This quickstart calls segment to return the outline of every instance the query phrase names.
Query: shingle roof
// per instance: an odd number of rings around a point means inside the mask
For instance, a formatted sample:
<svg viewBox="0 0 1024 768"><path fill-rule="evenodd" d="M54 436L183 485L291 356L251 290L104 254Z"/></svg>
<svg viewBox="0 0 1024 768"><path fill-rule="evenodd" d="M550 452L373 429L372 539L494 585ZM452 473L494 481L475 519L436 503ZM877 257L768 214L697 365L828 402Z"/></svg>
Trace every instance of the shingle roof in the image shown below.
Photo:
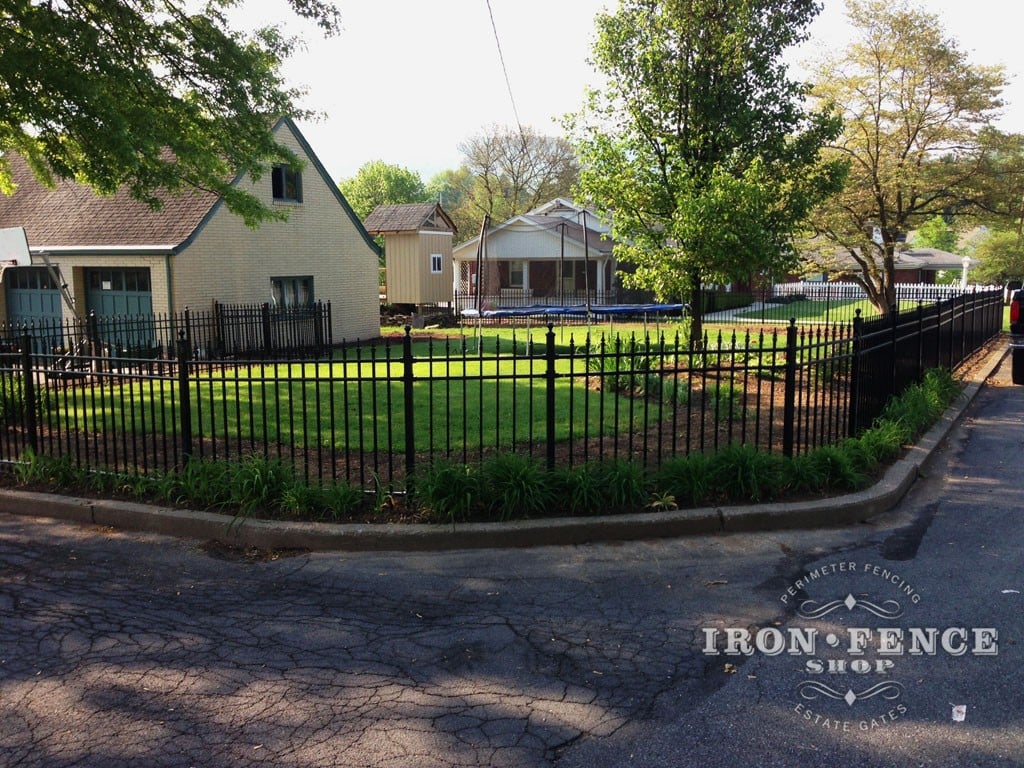
<svg viewBox="0 0 1024 768"><path fill-rule="evenodd" d="M124 189L111 196L100 196L89 187L70 181L59 181L53 190L39 182L22 158L12 155L9 159L13 179L18 188L12 196L0 195L0 227L24 227L31 248L121 246L175 246L187 241L219 198L213 193L190 190L178 195L162 195L163 207L155 211L145 204L133 199Z"/></svg>
<svg viewBox="0 0 1024 768"><path fill-rule="evenodd" d="M385 205L378 206L364 221L364 226L368 232L375 235L389 233L417 231L424 228L445 231L456 231L455 226L438 203L413 203L411 204Z"/></svg>
<svg viewBox="0 0 1024 768"><path fill-rule="evenodd" d="M582 244L584 240L584 228L579 222L558 216L550 216L530 214L525 214L521 218L546 229L557 231L564 227L566 237ZM587 244L590 249L600 253L611 253L613 249L613 244L611 240L604 237L600 231L587 227Z"/></svg>

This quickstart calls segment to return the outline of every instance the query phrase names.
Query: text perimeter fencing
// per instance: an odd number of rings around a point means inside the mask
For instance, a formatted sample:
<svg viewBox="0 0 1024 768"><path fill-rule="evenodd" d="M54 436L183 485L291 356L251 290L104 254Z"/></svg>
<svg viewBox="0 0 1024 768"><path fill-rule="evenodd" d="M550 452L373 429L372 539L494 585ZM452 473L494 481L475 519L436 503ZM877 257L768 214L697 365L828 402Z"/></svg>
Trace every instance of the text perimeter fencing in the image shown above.
<svg viewBox="0 0 1024 768"><path fill-rule="evenodd" d="M737 442L792 456L838 441L871 425L887 399L934 367L954 368L1001 330L1002 291L970 293L876 320L849 323L713 336L694 349L681 338L572 338L559 344L550 325L542 340L491 341L477 348L477 339L418 340L407 331L402 338L335 350L331 359L307 362L268 360L257 362L194 359L195 345L183 340L174 359L80 357L80 365L69 371L60 352L40 352L29 336L0 357L1 462L21 462L26 450L66 459L79 468L137 473L179 469L191 458L232 461L253 453L286 461L311 483L347 482L365 488L403 489L414 469L441 457L470 464L498 451L528 454L551 468L621 457L654 467L673 456L713 451Z"/></svg>

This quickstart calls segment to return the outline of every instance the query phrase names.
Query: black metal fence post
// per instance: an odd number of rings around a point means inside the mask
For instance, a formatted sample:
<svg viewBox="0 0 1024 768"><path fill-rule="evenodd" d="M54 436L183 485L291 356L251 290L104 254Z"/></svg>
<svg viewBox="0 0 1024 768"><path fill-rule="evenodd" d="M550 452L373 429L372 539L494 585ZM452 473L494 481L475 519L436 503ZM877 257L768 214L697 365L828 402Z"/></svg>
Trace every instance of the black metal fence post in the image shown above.
<svg viewBox="0 0 1024 768"><path fill-rule="evenodd" d="M890 324L889 357L891 363L891 377L889 390L886 397L883 401L896 394L899 390L899 377L898 373L899 363L899 358L897 352L898 348L899 328L899 306L897 302L890 306L889 318Z"/></svg>
<svg viewBox="0 0 1024 768"><path fill-rule="evenodd" d="M313 322L314 342L317 354L322 354L325 346L324 319L323 305L321 301L317 301L314 306L314 318Z"/></svg>
<svg viewBox="0 0 1024 768"><path fill-rule="evenodd" d="M273 350L272 329L270 307L269 303L264 302L261 306L261 321L264 353L267 359L272 358Z"/></svg>
<svg viewBox="0 0 1024 768"><path fill-rule="evenodd" d="M917 358L916 365L915 380L919 382L923 380L924 372L924 316L923 301L919 299L917 307Z"/></svg>
<svg viewBox="0 0 1024 768"><path fill-rule="evenodd" d="M857 308L853 322L853 332L852 355L850 371L848 433L848 437L856 437L859 428L860 410L861 358L862 347L863 321L860 309Z"/></svg>
<svg viewBox="0 0 1024 768"><path fill-rule="evenodd" d="M553 470L555 466L555 384L556 380L555 371L555 334L553 330L553 324L547 324L546 342L546 462L548 470Z"/></svg>
<svg viewBox="0 0 1024 768"><path fill-rule="evenodd" d="M795 318L790 318L790 323L787 329L785 374L783 419L783 456L793 457L795 437L794 430L795 420L797 349L797 330Z"/></svg>
<svg viewBox="0 0 1024 768"><path fill-rule="evenodd" d="M192 437L191 408L189 373L189 344L185 331L180 330L177 345L177 356L179 403L181 453L183 458L183 464L188 462L193 452Z"/></svg>
<svg viewBox="0 0 1024 768"><path fill-rule="evenodd" d="M412 480L415 464L414 393L414 383L411 326L407 325L405 329L405 335L403 339L403 380L404 402L405 442L405 457L407 490Z"/></svg>
<svg viewBox="0 0 1024 768"><path fill-rule="evenodd" d="M34 376L32 362L32 335L26 330L21 337L21 357L23 381L22 392L24 415L24 422L29 446L34 453L38 452L38 426L36 416L36 408L37 408Z"/></svg>

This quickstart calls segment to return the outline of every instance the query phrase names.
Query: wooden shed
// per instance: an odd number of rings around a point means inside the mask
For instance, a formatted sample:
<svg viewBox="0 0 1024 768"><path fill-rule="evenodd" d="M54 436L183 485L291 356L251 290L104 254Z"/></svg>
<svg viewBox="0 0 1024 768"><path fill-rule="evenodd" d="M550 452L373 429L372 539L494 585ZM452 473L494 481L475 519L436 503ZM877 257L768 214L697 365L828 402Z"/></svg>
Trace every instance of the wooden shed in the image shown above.
<svg viewBox="0 0 1024 768"><path fill-rule="evenodd" d="M413 304L419 306L447 304L453 300L453 239L457 230L451 219L439 204L435 203L378 206L363 223L369 234L384 236L387 302L391 304Z"/></svg>

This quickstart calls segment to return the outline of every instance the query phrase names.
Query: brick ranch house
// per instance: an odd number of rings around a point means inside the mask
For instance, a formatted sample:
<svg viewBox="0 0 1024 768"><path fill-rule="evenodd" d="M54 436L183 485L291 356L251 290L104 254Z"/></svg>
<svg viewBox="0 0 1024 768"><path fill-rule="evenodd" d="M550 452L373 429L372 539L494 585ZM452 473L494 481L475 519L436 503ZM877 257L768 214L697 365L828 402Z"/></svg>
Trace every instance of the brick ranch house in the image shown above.
<svg viewBox="0 0 1024 768"><path fill-rule="evenodd" d="M214 302L296 307L331 301L333 339L365 339L379 337L378 249L293 121L282 117L272 129L276 138L306 162L302 169L278 166L257 181L244 174L234 181L277 207L286 208L289 219L250 229L212 193L195 190L165 197L162 209L154 211L123 191L106 197L71 181L60 181L53 190L41 184L19 156L9 161L17 188L13 196L0 196L0 228L24 227L28 242L32 266L5 267L0 278L0 322L8 325L47 322L95 313L99 317L164 315L186 309L209 311ZM61 297L60 282L66 284L73 311Z"/></svg>

